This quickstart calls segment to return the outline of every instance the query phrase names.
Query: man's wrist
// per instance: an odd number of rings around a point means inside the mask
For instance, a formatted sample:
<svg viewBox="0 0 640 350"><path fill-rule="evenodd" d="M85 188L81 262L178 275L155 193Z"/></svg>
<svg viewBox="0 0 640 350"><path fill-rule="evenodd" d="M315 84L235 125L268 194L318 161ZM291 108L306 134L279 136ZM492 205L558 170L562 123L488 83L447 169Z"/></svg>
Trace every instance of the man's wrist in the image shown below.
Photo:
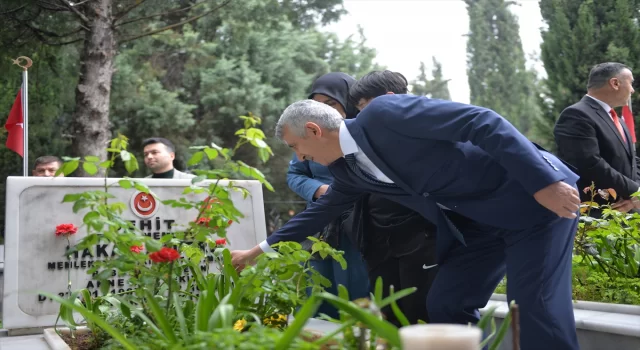
<svg viewBox="0 0 640 350"><path fill-rule="evenodd" d="M259 254L260 253L265 252L263 253L275 252L275 250L274 249L270 247L269 243L265 240L261 242L260 242L258 246L257 246L260 250Z"/></svg>

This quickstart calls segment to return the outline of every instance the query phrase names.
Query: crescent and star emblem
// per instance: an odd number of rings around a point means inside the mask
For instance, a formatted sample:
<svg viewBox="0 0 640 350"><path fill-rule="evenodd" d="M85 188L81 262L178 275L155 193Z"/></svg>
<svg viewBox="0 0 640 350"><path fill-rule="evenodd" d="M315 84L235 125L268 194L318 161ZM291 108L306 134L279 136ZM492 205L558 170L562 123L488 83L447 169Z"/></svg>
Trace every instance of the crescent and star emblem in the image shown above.
<svg viewBox="0 0 640 350"><path fill-rule="evenodd" d="M147 218L152 217L156 213L158 208L156 200L152 195L142 192L137 192L132 196L130 205L133 212L138 216L142 218Z"/></svg>
<svg viewBox="0 0 640 350"><path fill-rule="evenodd" d="M142 212L147 212L153 209L153 207L155 203L152 203L147 195L142 195L138 201L137 200L136 208ZM142 207L142 203L147 203L146 207Z"/></svg>

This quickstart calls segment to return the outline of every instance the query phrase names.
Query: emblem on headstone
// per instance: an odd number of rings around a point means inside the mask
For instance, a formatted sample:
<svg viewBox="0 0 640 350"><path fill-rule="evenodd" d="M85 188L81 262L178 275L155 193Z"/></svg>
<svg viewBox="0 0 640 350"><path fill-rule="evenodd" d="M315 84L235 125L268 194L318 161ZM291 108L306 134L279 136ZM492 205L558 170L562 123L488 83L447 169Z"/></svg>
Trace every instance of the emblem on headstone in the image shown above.
<svg viewBox="0 0 640 350"><path fill-rule="evenodd" d="M141 218L148 218L153 217L156 213L158 209L158 204L155 198L150 194L138 191L137 191L132 195L130 203L130 207L133 213L137 216Z"/></svg>

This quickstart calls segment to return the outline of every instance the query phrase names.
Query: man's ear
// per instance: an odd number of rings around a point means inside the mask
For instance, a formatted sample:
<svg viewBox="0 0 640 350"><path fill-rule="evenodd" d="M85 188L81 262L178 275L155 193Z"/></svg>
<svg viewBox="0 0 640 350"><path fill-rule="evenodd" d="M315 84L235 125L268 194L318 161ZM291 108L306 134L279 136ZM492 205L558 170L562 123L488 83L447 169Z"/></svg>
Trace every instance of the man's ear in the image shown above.
<svg viewBox="0 0 640 350"><path fill-rule="evenodd" d="M322 130L318 124L311 122L307 122L305 125L305 127L308 133L311 135L318 137L322 136Z"/></svg>
<svg viewBox="0 0 640 350"><path fill-rule="evenodd" d="M175 153L173 152L171 152L169 153L172 160L175 160Z"/></svg>

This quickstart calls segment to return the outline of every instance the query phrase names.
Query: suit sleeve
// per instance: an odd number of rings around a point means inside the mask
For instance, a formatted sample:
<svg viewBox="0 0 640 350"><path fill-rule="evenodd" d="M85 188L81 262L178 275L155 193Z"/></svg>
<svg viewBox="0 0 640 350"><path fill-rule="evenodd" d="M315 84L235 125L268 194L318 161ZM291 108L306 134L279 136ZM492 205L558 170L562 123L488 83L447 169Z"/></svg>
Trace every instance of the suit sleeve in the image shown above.
<svg viewBox="0 0 640 350"><path fill-rule="evenodd" d="M381 120L388 129L406 137L429 140L436 140L456 142L469 142L479 147L489 154L517 180L531 195L551 184L566 179L566 175L556 169L546 160L538 149L508 121L493 111L485 108L454 102L430 99L421 97L399 98L392 97L384 99L376 98L365 110L373 106L373 110L367 121Z"/></svg>
<svg viewBox="0 0 640 350"><path fill-rule="evenodd" d="M629 198L629 196L637 191L639 186L636 182L620 173L609 165L600 155L598 141L596 131L595 124L579 111L569 109L564 111L558 120L554 129L555 140L560 154L562 155L563 159L577 168L580 175L585 178L592 179L597 189L613 188L624 198Z"/></svg>
<svg viewBox="0 0 640 350"><path fill-rule="evenodd" d="M350 208L363 194L362 192L357 192L351 187L345 186L334 181L329 187L326 193L315 201L309 204L306 209L290 220L278 230L274 232L267 238L266 242L269 246L282 241L293 241L300 242L304 240L308 237L320 231L332 221L338 217L346 210Z"/></svg>
<svg viewBox="0 0 640 350"><path fill-rule="evenodd" d="M312 174L307 161L302 162L298 160L296 155L294 154L289 164L287 175L287 183L290 189L307 201L310 202L314 200L313 196L320 186L324 185L324 183L312 178L313 174Z"/></svg>

